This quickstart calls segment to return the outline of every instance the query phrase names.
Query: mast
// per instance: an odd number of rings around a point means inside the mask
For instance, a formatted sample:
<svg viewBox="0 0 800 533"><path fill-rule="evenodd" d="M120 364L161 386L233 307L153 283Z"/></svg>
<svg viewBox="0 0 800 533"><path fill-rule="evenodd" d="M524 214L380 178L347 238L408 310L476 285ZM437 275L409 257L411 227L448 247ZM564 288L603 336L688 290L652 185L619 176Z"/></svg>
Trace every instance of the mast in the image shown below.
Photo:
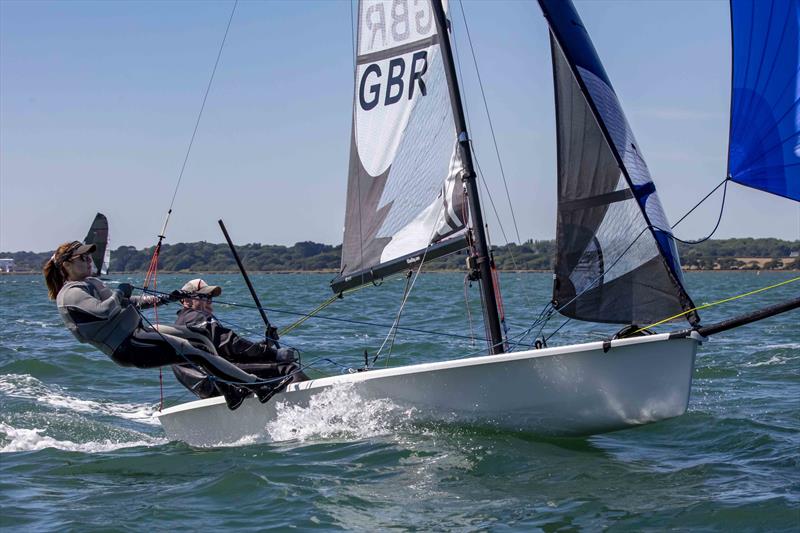
<svg viewBox="0 0 800 533"><path fill-rule="evenodd" d="M488 248L478 193L478 188L474 169L464 113L450 44L447 19L442 4L442 0L431 0L439 35L443 36L440 43L451 100L452 108L464 169L462 180L466 189L473 222L472 229L476 251L475 260L481 287L484 319L488 327L491 342L490 354L504 353L504 345L491 268L491 259Z"/></svg>

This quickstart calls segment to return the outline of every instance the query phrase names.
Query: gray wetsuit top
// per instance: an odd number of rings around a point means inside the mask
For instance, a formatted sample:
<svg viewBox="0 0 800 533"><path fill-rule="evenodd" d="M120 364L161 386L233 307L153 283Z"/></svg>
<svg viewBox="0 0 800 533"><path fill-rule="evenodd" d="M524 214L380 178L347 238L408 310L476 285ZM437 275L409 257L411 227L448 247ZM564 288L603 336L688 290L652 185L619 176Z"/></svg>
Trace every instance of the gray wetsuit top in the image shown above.
<svg viewBox="0 0 800 533"><path fill-rule="evenodd" d="M108 355L112 355L122 342L132 334L140 325L140 317L136 307L149 307L159 303L159 297L135 296L127 299L120 290L111 290L96 278L89 277L84 280L67 282L58 293L56 300L60 315L66 326L81 343L89 343Z"/></svg>

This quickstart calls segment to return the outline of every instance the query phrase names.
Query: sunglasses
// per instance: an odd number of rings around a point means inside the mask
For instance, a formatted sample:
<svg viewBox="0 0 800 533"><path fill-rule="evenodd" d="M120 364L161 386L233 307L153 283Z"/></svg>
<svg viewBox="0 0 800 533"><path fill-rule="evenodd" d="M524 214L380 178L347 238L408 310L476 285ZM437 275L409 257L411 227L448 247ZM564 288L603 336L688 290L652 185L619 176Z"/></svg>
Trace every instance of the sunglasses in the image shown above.
<svg viewBox="0 0 800 533"><path fill-rule="evenodd" d="M91 255L87 254L79 254L81 255L74 256L68 259L67 262L72 262L77 260L82 261L90 261L92 260Z"/></svg>

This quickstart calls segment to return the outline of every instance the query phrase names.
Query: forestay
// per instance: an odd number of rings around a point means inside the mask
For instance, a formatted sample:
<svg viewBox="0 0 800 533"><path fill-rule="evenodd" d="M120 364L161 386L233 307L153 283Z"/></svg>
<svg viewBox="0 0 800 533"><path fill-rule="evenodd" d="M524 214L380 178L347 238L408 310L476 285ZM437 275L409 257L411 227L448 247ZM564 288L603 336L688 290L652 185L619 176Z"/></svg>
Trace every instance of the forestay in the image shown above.
<svg viewBox="0 0 800 533"><path fill-rule="evenodd" d="M107 275L110 261L110 248L108 247L109 233L109 228L107 219L105 215L98 212L84 240L85 244L95 244L97 250L92 254L93 264L93 275Z"/></svg>
<svg viewBox="0 0 800 533"><path fill-rule="evenodd" d="M539 0L550 26L556 101L558 176L557 250L553 301L563 315L587 321L632 324L651 323L695 307L684 288L678 255L671 231L647 167L615 93L586 31L571 1ZM693 311L687 317L692 324L700 320Z"/></svg>
<svg viewBox="0 0 800 533"><path fill-rule="evenodd" d="M356 65L351 148L341 273L331 284L334 291L363 284L466 246L464 231L468 216L460 177L463 169L459 154L446 77L439 42L444 36L439 35L430 3L426 1L404 2L364 0L359 3Z"/></svg>
<svg viewBox="0 0 800 533"><path fill-rule="evenodd" d="M729 140L728 173L731 179L741 184L800 201L800 87L798 77L800 51L798 33L800 22L800 3L796 0L765 1L743 0L731 0L731 11L733 46L733 61L730 136Z"/></svg>

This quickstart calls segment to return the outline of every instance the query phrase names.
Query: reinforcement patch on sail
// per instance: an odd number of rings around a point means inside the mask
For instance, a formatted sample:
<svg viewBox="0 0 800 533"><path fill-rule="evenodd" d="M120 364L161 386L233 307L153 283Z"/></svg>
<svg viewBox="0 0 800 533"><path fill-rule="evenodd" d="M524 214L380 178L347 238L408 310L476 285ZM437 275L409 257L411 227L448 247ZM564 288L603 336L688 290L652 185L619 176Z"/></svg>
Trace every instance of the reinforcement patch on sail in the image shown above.
<svg viewBox="0 0 800 533"><path fill-rule="evenodd" d="M354 105L341 278L351 278L425 249L430 245L461 234L465 226L465 205L460 178L463 168L459 153L447 82L439 42L446 36L439 35L429 1L397 2L390 0L364 0L359 3Z"/></svg>
<svg viewBox="0 0 800 533"><path fill-rule="evenodd" d="M558 196L557 249L553 298L560 312L566 316L595 322L648 324L690 309L693 305L684 288L678 255L665 215L646 165L616 96L577 13L570 2L539 0L551 27L551 42L555 84L558 160ZM693 313L686 317L693 322L699 318Z"/></svg>
<svg viewBox="0 0 800 533"><path fill-rule="evenodd" d="M800 201L800 85L797 80L800 69L800 2L796 0L731 0L733 59L731 114L728 161L728 173L732 180L744 185Z"/></svg>
<svg viewBox="0 0 800 533"><path fill-rule="evenodd" d="M110 261L110 248L108 248L109 232L108 222L106 216L98 212L84 240L85 244L95 244L96 249L92 256L94 266L93 269L93 275L107 275Z"/></svg>

